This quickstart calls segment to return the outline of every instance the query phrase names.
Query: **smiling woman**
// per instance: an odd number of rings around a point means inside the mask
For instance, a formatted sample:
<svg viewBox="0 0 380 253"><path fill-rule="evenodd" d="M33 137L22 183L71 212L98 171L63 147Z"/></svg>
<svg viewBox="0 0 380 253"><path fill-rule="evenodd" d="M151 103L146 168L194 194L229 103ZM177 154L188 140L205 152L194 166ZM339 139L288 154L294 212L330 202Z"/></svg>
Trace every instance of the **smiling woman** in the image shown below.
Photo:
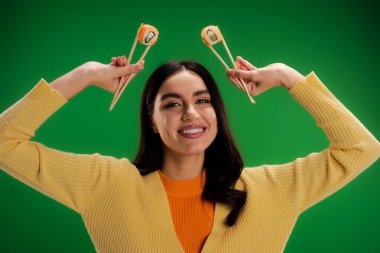
<svg viewBox="0 0 380 253"><path fill-rule="evenodd" d="M206 177L204 184L204 190L197 195L196 201L187 203L190 206L209 206L210 210L214 209L209 205L216 202L228 204L232 209L225 222L230 226L235 223L238 214L245 201L246 193L235 189L231 189L238 179L243 167L242 160L230 132L222 100L214 79L204 67L194 62L186 61L182 62L169 62L159 67L148 80L142 96L141 105L141 134L140 145L134 163L142 175L146 175L157 170L161 170L163 174L173 179L180 180L192 179L202 174ZM176 231L179 238L184 238L183 245L187 238L193 238L184 251L189 252L193 248L197 252L201 249L204 242L211 230L213 212L211 211L211 219L203 221L210 225L208 230L202 230L203 234L198 231L196 239L191 231L198 227L184 225L190 229L184 231L178 227ZM189 224L194 221L191 216L196 211L191 208L186 213L180 212L173 209L171 213L175 224L183 224L186 219ZM178 205L177 200L169 197L170 207ZM186 214L190 216L185 219L177 217ZM199 217L206 217L205 212L201 212Z"/></svg>
<svg viewBox="0 0 380 253"><path fill-rule="evenodd" d="M241 157L230 132L224 106L215 81L204 67L194 62L168 62L157 68L148 79L141 100L141 136L139 149L133 161L95 154L91 155L67 153L52 149L30 140L39 126L70 99L91 84L109 91L115 91L120 77L139 73L144 68L143 63L127 65L125 57L115 57L109 65L90 61L49 84L42 79L27 95L0 115L0 167L7 173L78 212L82 217L87 229L98 252L282 252L299 215L308 208L335 192L353 179L379 158L380 144L376 139L334 96L322 83L313 72L305 77L285 64L272 64L262 68L257 68L241 57L236 61L238 69L226 72L235 85L235 77L242 78L246 81L250 95L258 95L273 87L282 86L303 106L307 109L327 135L330 145L324 150L282 165L265 165L252 168L244 168Z"/></svg>
<svg viewBox="0 0 380 253"><path fill-rule="evenodd" d="M215 111L210 102L210 95L203 80L193 72L183 70L167 78L159 90L156 98L152 117L153 127L158 132L165 146L164 153L164 161L168 161L170 156L170 150L187 155L197 155L202 154L213 141L217 133L217 125ZM200 171L194 171L190 168L184 168L188 173L192 173L187 177L193 177L200 174ZM195 160L202 161L198 159Z"/></svg>

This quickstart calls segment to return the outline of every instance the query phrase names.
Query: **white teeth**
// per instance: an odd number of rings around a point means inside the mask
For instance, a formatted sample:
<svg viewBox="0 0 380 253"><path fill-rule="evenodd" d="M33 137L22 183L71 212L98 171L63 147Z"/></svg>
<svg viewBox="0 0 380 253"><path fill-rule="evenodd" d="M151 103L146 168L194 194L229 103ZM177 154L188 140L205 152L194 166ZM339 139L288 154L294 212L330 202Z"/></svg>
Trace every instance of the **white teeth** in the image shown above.
<svg viewBox="0 0 380 253"><path fill-rule="evenodd" d="M194 129L182 130L179 132L186 134L191 134L198 133L203 131L203 128L198 128Z"/></svg>

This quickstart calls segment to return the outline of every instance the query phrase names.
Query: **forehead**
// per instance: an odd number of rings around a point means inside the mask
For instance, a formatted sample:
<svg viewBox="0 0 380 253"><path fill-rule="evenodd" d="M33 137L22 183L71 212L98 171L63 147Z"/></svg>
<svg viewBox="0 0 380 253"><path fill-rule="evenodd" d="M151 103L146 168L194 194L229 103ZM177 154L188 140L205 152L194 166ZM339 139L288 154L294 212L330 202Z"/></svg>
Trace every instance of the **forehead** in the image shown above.
<svg viewBox="0 0 380 253"><path fill-rule="evenodd" d="M165 80L158 91L158 97L166 93L176 93L180 94L184 96L188 95L192 96L195 91L203 90L207 90L205 83L199 75L192 71L184 70L174 74Z"/></svg>

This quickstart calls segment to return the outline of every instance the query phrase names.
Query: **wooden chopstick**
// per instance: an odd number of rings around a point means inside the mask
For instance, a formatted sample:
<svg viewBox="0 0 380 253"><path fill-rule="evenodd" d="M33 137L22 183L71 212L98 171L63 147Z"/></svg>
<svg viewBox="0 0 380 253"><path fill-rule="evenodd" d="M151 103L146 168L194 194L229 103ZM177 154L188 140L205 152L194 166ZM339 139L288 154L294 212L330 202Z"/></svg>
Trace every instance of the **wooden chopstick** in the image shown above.
<svg viewBox="0 0 380 253"><path fill-rule="evenodd" d="M245 91L249 98L251 103L255 104L256 103L249 93L247 86L247 85L242 78L236 79L238 78L234 78L238 85L241 90ZM229 67L221 57L211 45L208 46L211 50L217 57L227 70L231 70ZM226 50L230 56L230 58L235 68L236 68L235 62L234 62L231 54L225 42L224 43L224 39L222 39L223 43L225 46Z"/></svg>
<svg viewBox="0 0 380 253"><path fill-rule="evenodd" d="M251 102L255 104L256 103L254 99L253 99L249 93L247 86L247 83L240 77L239 79L241 83L241 85L243 89L247 94ZM234 60L233 59L232 55L228 47L226 42L225 41L223 36L222 38L222 42L233 65L236 70L237 67Z"/></svg>
<svg viewBox="0 0 380 253"><path fill-rule="evenodd" d="M118 94L116 94L111 104L110 109L111 110L112 110L121 96L125 89L129 83L136 75L136 73L131 73L125 83L120 86L122 86L119 91ZM145 50L139 60L138 63L142 61L145 57L151 47L151 45L149 45Z"/></svg>

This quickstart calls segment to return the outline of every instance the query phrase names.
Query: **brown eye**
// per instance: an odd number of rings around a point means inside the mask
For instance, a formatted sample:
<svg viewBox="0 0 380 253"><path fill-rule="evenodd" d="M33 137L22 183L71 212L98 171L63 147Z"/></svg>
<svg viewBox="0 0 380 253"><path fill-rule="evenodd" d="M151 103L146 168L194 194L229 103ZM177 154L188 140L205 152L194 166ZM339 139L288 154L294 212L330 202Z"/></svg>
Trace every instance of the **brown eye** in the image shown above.
<svg viewBox="0 0 380 253"><path fill-rule="evenodd" d="M178 103L170 103L164 106L165 110L167 107L168 109L171 108L177 107L181 105Z"/></svg>
<svg viewBox="0 0 380 253"><path fill-rule="evenodd" d="M197 100L198 105L199 104L203 104L210 103L210 100L206 99L201 99Z"/></svg>

